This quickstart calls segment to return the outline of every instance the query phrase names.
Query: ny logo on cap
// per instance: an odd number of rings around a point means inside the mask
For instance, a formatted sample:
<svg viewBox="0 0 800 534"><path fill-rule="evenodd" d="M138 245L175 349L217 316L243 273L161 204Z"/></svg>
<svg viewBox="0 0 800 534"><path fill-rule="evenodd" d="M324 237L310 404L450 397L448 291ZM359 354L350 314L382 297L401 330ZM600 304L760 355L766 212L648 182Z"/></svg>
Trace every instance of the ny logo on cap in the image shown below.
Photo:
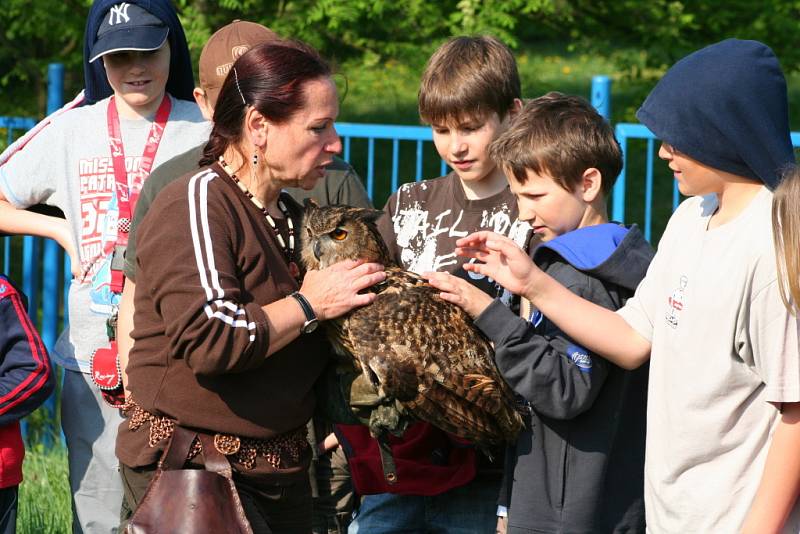
<svg viewBox="0 0 800 534"><path fill-rule="evenodd" d="M130 5L129 3L126 3L122 3L111 7L109 21L108 20L109 25L122 24L130 21L130 18L127 13Z"/></svg>

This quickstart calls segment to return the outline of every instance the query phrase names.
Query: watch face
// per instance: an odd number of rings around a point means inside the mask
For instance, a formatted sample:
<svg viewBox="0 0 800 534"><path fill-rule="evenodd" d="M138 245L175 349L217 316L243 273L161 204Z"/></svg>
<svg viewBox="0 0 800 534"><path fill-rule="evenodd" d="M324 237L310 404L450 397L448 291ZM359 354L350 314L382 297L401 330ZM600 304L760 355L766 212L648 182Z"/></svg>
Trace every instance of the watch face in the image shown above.
<svg viewBox="0 0 800 534"><path fill-rule="evenodd" d="M319 324L318 320L317 319L313 319L313 320L308 321L303 325L302 330L303 333L310 333L316 330Z"/></svg>

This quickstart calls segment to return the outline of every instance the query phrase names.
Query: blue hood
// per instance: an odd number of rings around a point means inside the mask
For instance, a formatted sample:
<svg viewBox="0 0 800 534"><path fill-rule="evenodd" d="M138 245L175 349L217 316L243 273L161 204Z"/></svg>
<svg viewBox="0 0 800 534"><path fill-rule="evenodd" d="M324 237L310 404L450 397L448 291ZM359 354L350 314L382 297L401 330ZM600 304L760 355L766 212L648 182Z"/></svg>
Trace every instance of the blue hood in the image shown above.
<svg viewBox="0 0 800 534"><path fill-rule="evenodd" d="M544 243L538 247L536 253L544 249L550 249L556 252L566 261L579 270L585 271L597 268L613 254L630 230L622 225L611 223L606 223L577 229L557 237L549 242Z"/></svg>
<svg viewBox="0 0 800 534"><path fill-rule="evenodd" d="M555 255L576 269L599 279L633 290L644 276L654 253L636 225L628 227L615 223L607 223L576 229L538 246L533 254L533 259L540 267Z"/></svg>
<svg viewBox="0 0 800 534"><path fill-rule="evenodd" d="M795 161L790 135L786 83L779 62L770 48L757 41L728 39L697 51L675 63L660 80L637 112L637 118L659 138L697 161L719 170L761 181L771 189L776 186L784 169Z"/></svg>
<svg viewBox="0 0 800 534"><path fill-rule="evenodd" d="M193 95L194 83L191 60L184 32L175 10L169 0L128 0L126 2L140 6L163 21L169 28L168 38L171 56L169 77L166 86L166 91L174 97L183 100L194 101ZM96 39L97 32L108 11L122 0L96 0L92 5L88 14L84 38L84 54L85 104L91 104L113 95L113 90L107 80L105 69L101 60L89 64L90 51Z"/></svg>

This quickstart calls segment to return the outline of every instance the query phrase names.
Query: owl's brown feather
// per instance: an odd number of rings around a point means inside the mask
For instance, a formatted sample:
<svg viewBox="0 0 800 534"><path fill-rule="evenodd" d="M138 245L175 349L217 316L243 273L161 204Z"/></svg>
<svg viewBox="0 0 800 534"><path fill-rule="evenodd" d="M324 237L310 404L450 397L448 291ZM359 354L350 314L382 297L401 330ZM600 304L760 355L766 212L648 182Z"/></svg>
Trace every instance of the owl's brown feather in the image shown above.
<svg viewBox="0 0 800 534"><path fill-rule="evenodd" d="M513 393L495 367L491 345L474 326L466 313L458 307L442 300L435 289L419 276L394 266L372 221L378 212L339 207L307 208L304 230L303 256L307 267L313 268L349 258L363 258L382 262L387 268L387 279L370 290L379 294L373 303L327 323L329 338L340 353L351 355L360 369L384 397L399 401L407 412L448 432L481 445L513 440L522 426L522 420L515 406ZM347 239L337 240L318 237L347 228ZM314 244L321 239L324 245L316 245L319 258L315 257Z"/></svg>

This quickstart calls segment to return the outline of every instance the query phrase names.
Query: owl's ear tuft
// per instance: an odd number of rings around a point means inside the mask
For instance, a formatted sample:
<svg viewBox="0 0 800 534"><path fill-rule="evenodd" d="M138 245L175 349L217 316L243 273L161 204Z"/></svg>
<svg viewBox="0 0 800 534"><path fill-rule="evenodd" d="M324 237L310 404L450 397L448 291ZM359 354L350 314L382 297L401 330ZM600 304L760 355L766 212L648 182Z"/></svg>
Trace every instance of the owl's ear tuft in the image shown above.
<svg viewBox="0 0 800 534"><path fill-rule="evenodd" d="M352 217L368 222L375 222L385 213L381 210L366 208L354 208L352 212Z"/></svg>
<svg viewBox="0 0 800 534"><path fill-rule="evenodd" d="M314 209L319 207L318 203L313 199L311 198L305 198L303 204L305 209L308 210Z"/></svg>

